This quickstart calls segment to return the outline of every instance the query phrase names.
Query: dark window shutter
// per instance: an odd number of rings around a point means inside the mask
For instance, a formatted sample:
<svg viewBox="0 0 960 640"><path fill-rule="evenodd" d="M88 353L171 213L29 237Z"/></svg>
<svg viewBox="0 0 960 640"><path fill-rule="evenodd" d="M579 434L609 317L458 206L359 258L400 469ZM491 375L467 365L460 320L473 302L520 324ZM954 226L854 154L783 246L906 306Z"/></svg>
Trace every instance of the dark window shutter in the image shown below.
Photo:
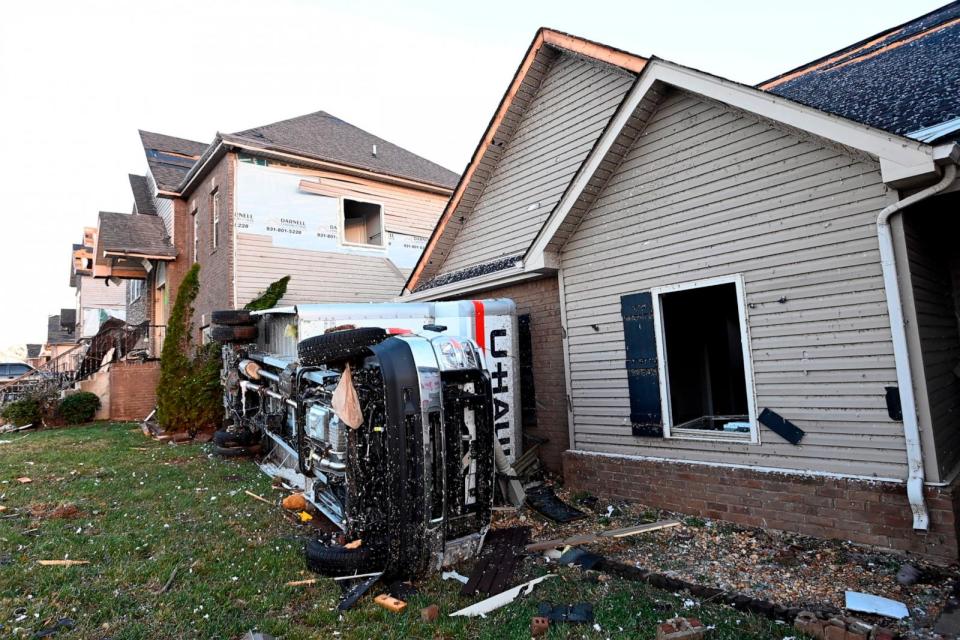
<svg viewBox="0 0 960 640"><path fill-rule="evenodd" d="M518 334L519 368L521 404L522 426L537 427L536 395L534 382L532 336L530 330L530 314L523 314L518 316Z"/></svg>
<svg viewBox="0 0 960 640"><path fill-rule="evenodd" d="M630 417L633 435L649 437L663 437L663 425L661 408L657 351L653 317L652 296L649 291L621 296L621 312L623 320L630 403Z"/></svg>

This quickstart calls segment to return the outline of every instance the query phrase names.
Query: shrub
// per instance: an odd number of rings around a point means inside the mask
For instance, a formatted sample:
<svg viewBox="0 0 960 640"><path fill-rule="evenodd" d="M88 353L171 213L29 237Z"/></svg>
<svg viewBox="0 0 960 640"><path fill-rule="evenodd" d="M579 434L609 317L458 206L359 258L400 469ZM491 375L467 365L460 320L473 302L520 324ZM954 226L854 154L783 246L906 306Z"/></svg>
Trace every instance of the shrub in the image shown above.
<svg viewBox="0 0 960 640"><path fill-rule="evenodd" d="M191 323L194 309L193 304L199 290L199 275L200 265L195 263L187 273L178 290L177 296L167 324L167 331L161 355L161 369L157 392L157 421L165 431L187 431L193 433L205 429L218 427L222 420L223 412L220 385L220 360L218 347L214 344L205 345L195 348L191 335Z"/></svg>
<svg viewBox="0 0 960 640"><path fill-rule="evenodd" d="M245 310L256 311L269 309L275 307L286 292L290 276L286 276L269 285L267 289L259 296L245 305Z"/></svg>
<svg viewBox="0 0 960 640"><path fill-rule="evenodd" d="M101 405L101 401L96 394L89 392L79 392L68 396L61 401L57 409L57 413L64 421L68 425L75 425L85 423L92 421Z"/></svg>
<svg viewBox="0 0 960 640"><path fill-rule="evenodd" d="M24 426L30 424L39 426L41 423L41 406L38 398L28 397L7 404L0 412L1 417L16 426Z"/></svg>

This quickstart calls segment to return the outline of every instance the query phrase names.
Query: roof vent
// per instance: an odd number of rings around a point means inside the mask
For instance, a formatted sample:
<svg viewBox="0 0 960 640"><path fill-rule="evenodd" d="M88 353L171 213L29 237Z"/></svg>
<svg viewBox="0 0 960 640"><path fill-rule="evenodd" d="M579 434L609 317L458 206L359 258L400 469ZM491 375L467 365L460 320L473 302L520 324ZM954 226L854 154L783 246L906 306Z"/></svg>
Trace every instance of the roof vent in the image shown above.
<svg viewBox="0 0 960 640"><path fill-rule="evenodd" d="M373 157L377 157L377 145L375 144L373 145L372 146L372 155Z"/></svg>

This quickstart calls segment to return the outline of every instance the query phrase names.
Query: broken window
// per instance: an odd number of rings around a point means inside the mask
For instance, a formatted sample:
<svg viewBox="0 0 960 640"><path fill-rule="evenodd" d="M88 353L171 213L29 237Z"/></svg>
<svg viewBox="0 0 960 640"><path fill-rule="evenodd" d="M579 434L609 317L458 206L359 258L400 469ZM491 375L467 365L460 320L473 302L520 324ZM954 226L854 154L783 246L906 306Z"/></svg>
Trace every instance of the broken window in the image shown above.
<svg viewBox="0 0 960 640"><path fill-rule="evenodd" d="M658 342L662 405L666 432L673 437L714 437L755 441L755 426L749 356L745 340L744 315L739 277L663 288L654 291L658 316L656 326Z"/></svg>
<svg viewBox="0 0 960 640"><path fill-rule="evenodd" d="M384 247L384 236L382 206L378 204L345 199L343 199L343 242L349 244Z"/></svg>

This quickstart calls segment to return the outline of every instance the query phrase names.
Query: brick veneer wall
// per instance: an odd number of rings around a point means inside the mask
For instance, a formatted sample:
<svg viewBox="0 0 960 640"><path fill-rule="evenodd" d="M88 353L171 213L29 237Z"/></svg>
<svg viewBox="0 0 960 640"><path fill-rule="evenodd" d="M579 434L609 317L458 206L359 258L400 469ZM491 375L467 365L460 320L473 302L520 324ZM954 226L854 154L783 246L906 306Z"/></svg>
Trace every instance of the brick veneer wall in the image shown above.
<svg viewBox="0 0 960 640"><path fill-rule="evenodd" d="M566 485L574 491L588 491L597 495L634 501L653 507L754 527L796 532L822 538L840 539L919 554L935 561L954 562L958 557L958 524L956 515L959 507L957 484L944 488L928 487L925 492L931 523L928 533L914 533L905 484L775 473L752 470L614 457L569 451L562 458Z"/></svg>
<svg viewBox="0 0 960 640"><path fill-rule="evenodd" d="M529 314L533 362L533 372L536 403L537 427L526 427L524 432L550 440L540 450L540 459L545 466L558 473L562 471L562 455L569 445L566 406L566 394L558 282L555 275L536 280L470 294L474 298L509 298L515 301L518 315ZM518 397L516 411L520 410ZM468 296L457 296L457 300Z"/></svg>
<svg viewBox="0 0 960 640"><path fill-rule="evenodd" d="M200 288L194 306L193 322L195 331L193 337L198 338L197 329L210 323L210 315L213 310L233 308L233 266L232 261L233 243L234 181L235 153L226 153L198 185L183 198L186 202L185 214L186 223L185 254L187 263L193 263L193 211L197 211L199 243L198 260L201 266L200 275ZM220 194L220 218L217 249L213 249L212 224L212 192L216 188Z"/></svg>
<svg viewBox="0 0 960 640"><path fill-rule="evenodd" d="M156 404L156 390L160 373L159 360L139 361L122 361L110 365L110 392L109 397L110 411L109 416L111 420L120 420L141 421L152 411Z"/></svg>

